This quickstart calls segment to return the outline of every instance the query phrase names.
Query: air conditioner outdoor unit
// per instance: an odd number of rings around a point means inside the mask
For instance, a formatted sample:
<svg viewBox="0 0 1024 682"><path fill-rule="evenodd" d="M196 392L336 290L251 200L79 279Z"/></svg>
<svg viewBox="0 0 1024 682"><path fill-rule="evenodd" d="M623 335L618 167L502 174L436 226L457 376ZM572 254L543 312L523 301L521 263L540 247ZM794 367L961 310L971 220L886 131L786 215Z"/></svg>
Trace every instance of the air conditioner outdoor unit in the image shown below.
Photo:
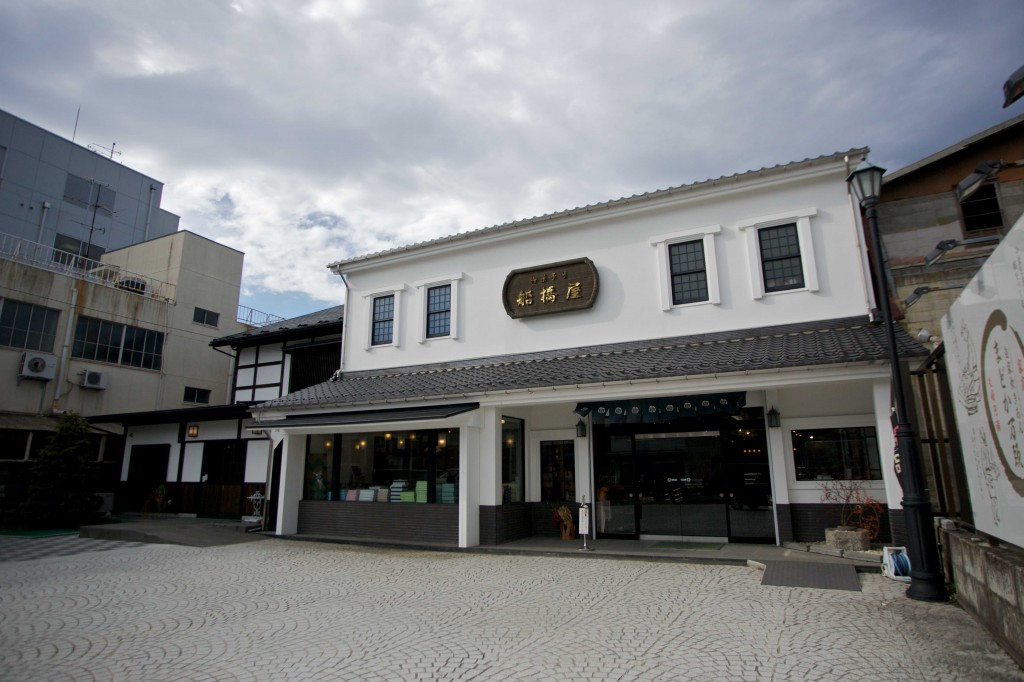
<svg viewBox="0 0 1024 682"><path fill-rule="evenodd" d="M55 378L56 360L56 356L50 354L26 351L22 355L18 377L21 379L30 379L44 381L49 381Z"/></svg>
<svg viewBox="0 0 1024 682"><path fill-rule="evenodd" d="M102 390L107 388L108 377L106 373L93 370L86 370L82 373L80 386L84 388Z"/></svg>

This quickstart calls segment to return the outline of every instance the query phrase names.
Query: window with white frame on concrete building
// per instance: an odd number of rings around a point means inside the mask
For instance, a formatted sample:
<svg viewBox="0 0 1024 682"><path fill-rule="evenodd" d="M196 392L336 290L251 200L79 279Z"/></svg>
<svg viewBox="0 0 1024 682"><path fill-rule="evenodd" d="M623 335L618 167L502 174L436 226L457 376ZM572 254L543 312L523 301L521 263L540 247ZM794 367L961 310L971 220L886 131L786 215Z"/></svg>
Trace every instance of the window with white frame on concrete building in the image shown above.
<svg viewBox="0 0 1024 682"><path fill-rule="evenodd" d="M0 345L44 352L53 352L56 331L60 314L58 310L9 299L0 299Z"/></svg>
<svg viewBox="0 0 1024 682"><path fill-rule="evenodd" d="M794 468L797 481L858 480L882 480L882 474L877 439L874 427L846 427L842 428L806 428L794 429L791 433L793 446Z"/></svg>

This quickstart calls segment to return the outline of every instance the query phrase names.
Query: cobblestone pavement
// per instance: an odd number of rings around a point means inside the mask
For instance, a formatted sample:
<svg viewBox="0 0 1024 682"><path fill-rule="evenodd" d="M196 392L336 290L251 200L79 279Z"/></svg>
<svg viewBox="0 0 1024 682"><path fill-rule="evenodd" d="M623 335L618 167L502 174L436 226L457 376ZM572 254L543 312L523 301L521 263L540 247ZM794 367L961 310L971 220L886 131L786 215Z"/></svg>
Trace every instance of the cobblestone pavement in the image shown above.
<svg viewBox="0 0 1024 682"><path fill-rule="evenodd" d="M39 537L0 536L0 562L29 560L57 556L70 556L88 552L105 551L133 547L143 547L145 543L137 542L102 540L80 537L76 533Z"/></svg>
<svg viewBox="0 0 1024 682"><path fill-rule="evenodd" d="M501 556L485 554L382 549L271 539L262 542L207 548L155 545L0 564L0 680L434 680L900 680L1021 680L1023 674L971 618L954 605L912 602L902 595L904 586L873 574L861 574L862 592L762 586L757 568L608 559L596 557Z"/></svg>

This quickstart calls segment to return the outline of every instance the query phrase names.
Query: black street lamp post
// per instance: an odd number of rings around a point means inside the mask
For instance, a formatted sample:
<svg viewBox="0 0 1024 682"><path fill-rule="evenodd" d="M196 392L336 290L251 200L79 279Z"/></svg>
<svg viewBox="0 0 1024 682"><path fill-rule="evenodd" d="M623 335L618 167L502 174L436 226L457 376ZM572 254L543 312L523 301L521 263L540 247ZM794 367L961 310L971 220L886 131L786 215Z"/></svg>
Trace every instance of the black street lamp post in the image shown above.
<svg viewBox="0 0 1024 682"><path fill-rule="evenodd" d="M930 500L926 492L920 455L915 434L908 420L894 326L890 305L888 285L883 268L882 247L877 218L877 206L884 169L863 160L846 179L864 212L870 232L874 277L887 340L895 414L894 435L896 444L894 467L903 491L902 506L907 535L908 551L911 560L910 585L905 594L912 599L928 601L945 601L948 597L940 565L937 543L935 538Z"/></svg>

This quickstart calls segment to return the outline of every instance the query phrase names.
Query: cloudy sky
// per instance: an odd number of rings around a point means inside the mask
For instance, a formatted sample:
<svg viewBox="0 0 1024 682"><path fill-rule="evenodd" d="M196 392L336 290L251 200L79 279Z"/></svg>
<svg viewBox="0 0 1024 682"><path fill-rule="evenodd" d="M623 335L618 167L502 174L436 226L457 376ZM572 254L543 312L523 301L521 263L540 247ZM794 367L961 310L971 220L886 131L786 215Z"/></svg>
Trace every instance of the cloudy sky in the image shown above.
<svg viewBox="0 0 1024 682"><path fill-rule="evenodd" d="M70 139L79 109L77 143L117 147L119 160L166 183L163 207L181 216L181 226L246 252L242 304L288 317L340 304L343 291L325 264L355 255L544 213L868 145L874 162L893 170L1022 112L1024 99L1003 110L1002 84L1024 61L1024 3L1019 0L807 0L797 1L689 0L441 1L328 0L0 0L0 108Z"/></svg>

